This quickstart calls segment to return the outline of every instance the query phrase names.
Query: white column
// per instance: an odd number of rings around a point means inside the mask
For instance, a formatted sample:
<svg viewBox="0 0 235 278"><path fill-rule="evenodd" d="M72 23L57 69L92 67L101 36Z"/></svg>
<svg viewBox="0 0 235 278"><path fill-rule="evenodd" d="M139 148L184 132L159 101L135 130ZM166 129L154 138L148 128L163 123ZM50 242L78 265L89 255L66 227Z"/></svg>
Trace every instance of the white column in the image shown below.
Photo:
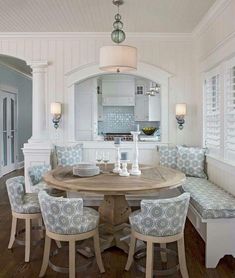
<svg viewBox="0 0 235 278"><path fill-rule="evenodd" d="M29 140L30 143L33 143L42 142L47 139L46 132L46 101L45 97L46 89L46 71L48 64L46 61L35 61L27 63L32 69L33 90L32 99L32 132L32 136Z"/></svg>

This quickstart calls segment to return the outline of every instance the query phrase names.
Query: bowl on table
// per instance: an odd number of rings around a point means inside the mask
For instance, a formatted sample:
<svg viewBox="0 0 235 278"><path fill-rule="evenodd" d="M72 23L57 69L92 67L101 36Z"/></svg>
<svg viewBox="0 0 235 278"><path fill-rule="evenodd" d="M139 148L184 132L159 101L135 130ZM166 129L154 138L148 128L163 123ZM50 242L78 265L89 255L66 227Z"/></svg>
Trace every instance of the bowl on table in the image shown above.
<svg viewBox="0 0 235 278"><path fill-rule="evenodd" d="M154 132L158 129L155 127L144 127L142 130L145 135L150 135L154 134Z"/></svg>
<svg viewBox="0 0 235 278"><path fill-rule="evenodd" d="M100 168L94 163L80 163L73 167L73 175L81 177L89 177L97 175L100 173Z"/></svg>

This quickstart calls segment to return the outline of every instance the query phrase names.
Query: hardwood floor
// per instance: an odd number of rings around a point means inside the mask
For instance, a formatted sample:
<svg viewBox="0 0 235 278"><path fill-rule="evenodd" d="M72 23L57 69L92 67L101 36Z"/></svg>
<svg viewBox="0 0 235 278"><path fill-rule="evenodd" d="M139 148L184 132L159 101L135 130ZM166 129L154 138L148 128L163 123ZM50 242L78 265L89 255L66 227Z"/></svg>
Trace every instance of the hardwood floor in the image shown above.
<svg viewBox="0 0 235 278"><path fill-rule="evenodd" d="M22 175L24 171L16 171L0 179L0 262L0 278L17 277L27 278L38 277L42 261L43 245L33 246L31 250L31 259L30 263L24 263L24 247L16 244L13 247L13 252L7 249L10 234L11 220L11 213L5 185L5 181L10 177L17 175ZM186 256L189 276L193 278L230 278L235 277L235 259L230 256L225 256L220 262L216 269L205 269L204 264L204 243L189 221L187 221L185 231ZM104 265L106 271L103 275L99 274L98 268L95 263L84 272L77 274L77 277L90 278L100 277L105 278L140 278L145 276L142 273L136 270L133 266L129 272L125 272L124 269L127 257L123 252L116 248L111 248L102 254ZM58 274L48 267L46 277L69 277L64 274ZM59 254L56 262L59 264L68 263L68 256L64 253L60 255ZM78 259L78 263L83 263L84 260L79 254ZM182 277L179 273L168 277ZM176 248L175 244L172 244L167 247L174 249ZM173 259L169 260L170 265L174 263Z"/></svg>

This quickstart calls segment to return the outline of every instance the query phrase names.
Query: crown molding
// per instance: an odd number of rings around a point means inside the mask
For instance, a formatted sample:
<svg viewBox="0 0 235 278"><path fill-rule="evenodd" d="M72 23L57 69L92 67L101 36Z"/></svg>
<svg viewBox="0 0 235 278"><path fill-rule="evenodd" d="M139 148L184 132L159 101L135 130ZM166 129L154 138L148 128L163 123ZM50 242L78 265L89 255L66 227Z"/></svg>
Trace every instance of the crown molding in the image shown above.
<svg viewBox="0 0 235 278"><path fill-rule="evenodd" d="M0 32L0 38L45 38L62 39L66 38L70 39L83 38L106 38L104 39L110 38L110 32ZM127 39L128 38L164 38L183 39L187 39L192 37L192 33L139 33L129 32L131 33L126 32Z"/></svg>
<svg viewBox="0 0 235 278"><path fill-rule="evenodd" d="M233 1L231 0L217 0L207 12L202 19L197 25L192 32L192 37L194 37L194 38L201 35L203 31L204 31L209 28L211 22L222 13L227 6Z"/></svg>
<svg viewBox="0 0 235 278"><path fill-rule="evenodd" d="M17 73L30 80L32 80L32 76L28 74L23 71L20 70L14 66L8 64L4 62L0 61L0 66L2 66L11 70Z"/></svg>

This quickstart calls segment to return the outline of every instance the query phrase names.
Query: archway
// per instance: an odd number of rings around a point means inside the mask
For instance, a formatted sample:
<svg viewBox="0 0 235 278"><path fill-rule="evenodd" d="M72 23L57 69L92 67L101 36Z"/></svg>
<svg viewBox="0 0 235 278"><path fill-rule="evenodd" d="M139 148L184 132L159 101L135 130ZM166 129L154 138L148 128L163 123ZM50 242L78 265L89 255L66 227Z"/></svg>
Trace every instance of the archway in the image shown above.
<svg viewBox="0 0 235 278"><path fill-rule="evenodd" d="M87 64L87 65L79 67L66 74L67 88L67 94L65 102L65 115L67 123L66 125L67 142L76 142L75 135L75 84L79 83L86 79L94 77L105 73L99 69L99 64ZM162 95L161 100L161 136L162 142L168 142L168 110L169 78L173 75L168 72L156 66L145 63L138 62L138 71L128 72L129 75L137 76L148 79L161 84L161 91Z"/></svg>

